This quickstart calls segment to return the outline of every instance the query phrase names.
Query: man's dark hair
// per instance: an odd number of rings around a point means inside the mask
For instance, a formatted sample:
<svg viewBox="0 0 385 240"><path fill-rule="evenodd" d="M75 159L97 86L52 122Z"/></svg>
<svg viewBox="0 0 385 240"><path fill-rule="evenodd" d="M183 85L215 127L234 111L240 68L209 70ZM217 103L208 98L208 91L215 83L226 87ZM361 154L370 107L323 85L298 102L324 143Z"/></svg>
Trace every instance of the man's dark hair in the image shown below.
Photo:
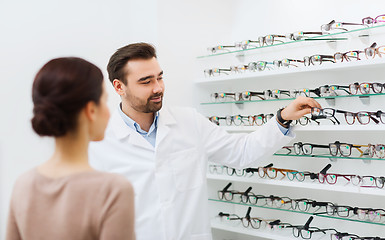
<svg viewBox="0 0 385 240"><path fill-rule="evenodd" d="M127 72L124 71L124 67L128 61L132 60L141 59L146 59L144 60L150 59L154 57L157 59L155 47L147 43L133 43L118 49L111 57L107 66L108 75L110 80L112 84L114 79L117 79L121 81L126 85L128 80L125 78Z"/></svg>

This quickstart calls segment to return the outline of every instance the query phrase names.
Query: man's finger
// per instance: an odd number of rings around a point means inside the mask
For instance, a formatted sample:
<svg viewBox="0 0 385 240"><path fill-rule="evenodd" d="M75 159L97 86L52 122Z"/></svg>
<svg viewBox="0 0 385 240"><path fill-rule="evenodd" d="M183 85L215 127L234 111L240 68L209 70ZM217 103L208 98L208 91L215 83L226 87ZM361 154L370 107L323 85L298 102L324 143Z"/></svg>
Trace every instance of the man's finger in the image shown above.
<svg viewBox="0 0 385 240"><path fill-rule="evenodd" d="M307 106L311 108L313 107L322 108L320 104L315 100L312 98L305 98L304 100L304 104L305 104L309 105Z"/></svg>

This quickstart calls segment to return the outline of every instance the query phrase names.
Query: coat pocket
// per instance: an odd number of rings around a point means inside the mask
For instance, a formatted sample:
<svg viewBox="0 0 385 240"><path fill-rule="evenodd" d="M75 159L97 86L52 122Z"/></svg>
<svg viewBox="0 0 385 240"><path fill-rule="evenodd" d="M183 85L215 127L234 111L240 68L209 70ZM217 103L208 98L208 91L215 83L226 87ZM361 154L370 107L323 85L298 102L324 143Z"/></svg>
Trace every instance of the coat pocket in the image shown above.
<svg viewBox="0 0 385 240"><path fill-rule="evenodd" d="M194 189L202 185L203 181L203 176L204 178L203 171L200 156L196 148L192 148L184 150L174 153L170 154L170 160L173 172L176 188L180 191L185 191Z"/></svg>

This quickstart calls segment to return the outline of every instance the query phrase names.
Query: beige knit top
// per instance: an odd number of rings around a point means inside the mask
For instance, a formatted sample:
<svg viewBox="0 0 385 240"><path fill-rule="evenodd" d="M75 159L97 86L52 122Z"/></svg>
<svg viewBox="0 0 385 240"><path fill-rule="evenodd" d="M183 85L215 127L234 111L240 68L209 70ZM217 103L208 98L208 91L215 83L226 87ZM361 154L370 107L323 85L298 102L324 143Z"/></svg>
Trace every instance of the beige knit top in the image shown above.
<svg viewBox="0 0 385 240"><path fill-rule="evenodd" d="M123 177L118 175L96 171L83 172L55 179L48 178L38 173L35 168L20 177L15 184L11 200L7 231L6 240L77 240L93 240L97 239L106 240L130 240L134 239L134 197L132 185Z"/></svg>

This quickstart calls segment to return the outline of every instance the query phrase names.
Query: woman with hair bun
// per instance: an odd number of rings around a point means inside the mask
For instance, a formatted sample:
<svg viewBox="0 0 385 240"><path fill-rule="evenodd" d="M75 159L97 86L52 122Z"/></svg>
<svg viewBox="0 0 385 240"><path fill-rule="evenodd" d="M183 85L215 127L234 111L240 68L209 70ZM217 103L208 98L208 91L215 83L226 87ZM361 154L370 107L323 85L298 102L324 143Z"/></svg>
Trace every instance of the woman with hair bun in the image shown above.
<svg viewBox="0 0 385 240"><path fill-rule="evenodd" d="M14 186L10 207L6 239L11 240L23 239L28 240L68 240L121 239L128 240L135 239L134 230L134 195L132 185L122 176L97 171L91 168L88 162L88 146L90 141L101 141L104 137L104 133L110 115L107 105L107 95L103 82L103 75L98 67L80 58L59 58L48 61L37 74L32 87L33 111L32 126L37 135L55 137L55 150L50 159L19 177Z"/></svg>

